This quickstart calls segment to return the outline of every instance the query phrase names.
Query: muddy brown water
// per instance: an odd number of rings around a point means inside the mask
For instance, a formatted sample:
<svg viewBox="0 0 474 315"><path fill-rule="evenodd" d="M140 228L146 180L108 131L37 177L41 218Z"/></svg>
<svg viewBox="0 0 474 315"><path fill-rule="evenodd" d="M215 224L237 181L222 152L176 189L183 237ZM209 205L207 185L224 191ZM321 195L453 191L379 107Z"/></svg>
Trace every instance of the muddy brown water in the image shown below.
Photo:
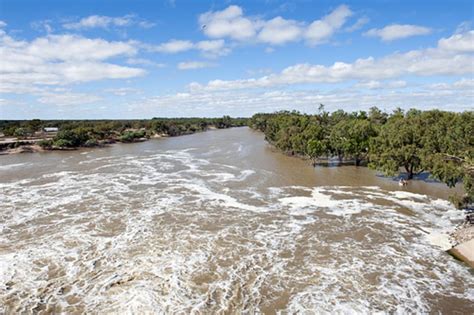
<svg viewBox="0 0 474 315"><path fill-rule="evenodd" d="M264 313L268 314L321 313L419 313L472 314L474 310L474 286L472 270L428 242L427 234L449 229L462 219L462 213L452 208L446 199L452 192L442 184L414 181L407 188L364 167L311 167L308 162L278 153L265 143L262 134L245 127L130 144L121 144L99 149L0 156L0 313L203 313Z"/></svg>

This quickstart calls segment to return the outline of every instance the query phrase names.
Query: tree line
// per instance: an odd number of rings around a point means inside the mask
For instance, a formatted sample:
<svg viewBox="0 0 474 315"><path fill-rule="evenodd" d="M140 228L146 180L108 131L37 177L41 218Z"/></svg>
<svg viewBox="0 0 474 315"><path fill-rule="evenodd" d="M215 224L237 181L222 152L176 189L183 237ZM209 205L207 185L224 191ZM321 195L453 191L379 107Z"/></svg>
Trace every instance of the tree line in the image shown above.
<svg viewBox="0 0 474 315"><path fill-rule="evenodd" d="M169 136L176 136L190 134L214 128L220 129L247 125L248 118L232 118L228 116L224 116L221 118L158 118L138 120L41 120L37 119L29 120L6 120L0 121L0 132L9 137L15 137L22 141L36 137L43 137L42 131L46 128L50 127L54 127L58 128L58 132L52 137L39 142L40 145L46 148L65 148L90 147L117 141L124 142L133 142L139 139L145 139L154 135Z"/></svg>
<svg viewBox="0 0 474 315"><path fill-rule="evenodd" d="M462 207L474 202L474 111L458 113L436 110L423 111L412 109L405 111L398 109L389 114L375 107L368 111L348 112L341 110L330 113L320 107L319 113L314 115L303 114L295 111L283 111L270 114L266 113L254 114L249 123L252 128L263 132L267 141L279 149L289 154L310 158L314 165L328 159L336 159L342 162L353 163L358 166L364 164L389 176L394 176L404 172L407 180L422 172L429 172L432 177L445 183L450 187L454 187L458 182L462 182L466 193L464 196L453 196L451 199L456 206Z"/></svg>

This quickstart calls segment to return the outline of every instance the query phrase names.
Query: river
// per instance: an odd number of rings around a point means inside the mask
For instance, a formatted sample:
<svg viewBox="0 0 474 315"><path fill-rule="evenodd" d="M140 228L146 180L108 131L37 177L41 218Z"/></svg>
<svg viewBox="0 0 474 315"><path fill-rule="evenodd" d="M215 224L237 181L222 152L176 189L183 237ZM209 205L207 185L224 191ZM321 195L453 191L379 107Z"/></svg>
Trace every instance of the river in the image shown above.
<svg viewBox="0 0 474 315"><path fill-rule="evenodd" d="M428 242L428 233L451 229L464 215L445 200L451 192L442 184L416 180L405 187L364 167L311 167L308 162L278 153L265 143L262 134L246 128L232 128L173 138L156 139L141 143L120 144L98 149L0 156L0 313L161 313L320 313L474 313L474 280L472 270Z"/></svg>

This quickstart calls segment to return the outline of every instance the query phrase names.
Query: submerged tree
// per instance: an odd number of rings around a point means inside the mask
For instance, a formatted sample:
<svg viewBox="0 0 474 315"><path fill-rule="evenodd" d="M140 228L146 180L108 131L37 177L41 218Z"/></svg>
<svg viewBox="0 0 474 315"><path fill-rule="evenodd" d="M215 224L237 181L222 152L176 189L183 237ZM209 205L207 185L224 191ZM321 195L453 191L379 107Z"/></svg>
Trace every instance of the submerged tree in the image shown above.
<svg viewBox="0 0 474 315"><path fill-rule="evenodd" d="M407 174L407 179L412 179L414 175L423 171L422 161L423 153L423 141L424 127L419 115L419 111L411 110L405 115L401 112L394 113L380 129L378 137L374 138L370 146L370 166L388 175L392 176L398 173L400 168L404 168Z"/></svg>

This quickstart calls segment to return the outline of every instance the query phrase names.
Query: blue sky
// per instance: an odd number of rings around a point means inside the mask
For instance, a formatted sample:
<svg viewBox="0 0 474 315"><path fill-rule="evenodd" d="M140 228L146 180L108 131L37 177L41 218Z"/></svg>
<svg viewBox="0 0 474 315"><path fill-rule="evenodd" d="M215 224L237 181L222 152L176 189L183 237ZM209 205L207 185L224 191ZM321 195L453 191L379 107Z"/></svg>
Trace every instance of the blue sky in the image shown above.
<svg viewBox="0 0 474 315"><path fill-rule="evenodd" d="M374 106L390 111L397 107L436 108L461 111L473 109L474 89L474 33L472 25L474 8L471 1L276 1L125 1L121 0L99 1L20 1L0 0L0 119L137 118L190 116L249 116L257 112L268 112L285 109L314 113L321 102L327 109L362 110Z"/></svg>

